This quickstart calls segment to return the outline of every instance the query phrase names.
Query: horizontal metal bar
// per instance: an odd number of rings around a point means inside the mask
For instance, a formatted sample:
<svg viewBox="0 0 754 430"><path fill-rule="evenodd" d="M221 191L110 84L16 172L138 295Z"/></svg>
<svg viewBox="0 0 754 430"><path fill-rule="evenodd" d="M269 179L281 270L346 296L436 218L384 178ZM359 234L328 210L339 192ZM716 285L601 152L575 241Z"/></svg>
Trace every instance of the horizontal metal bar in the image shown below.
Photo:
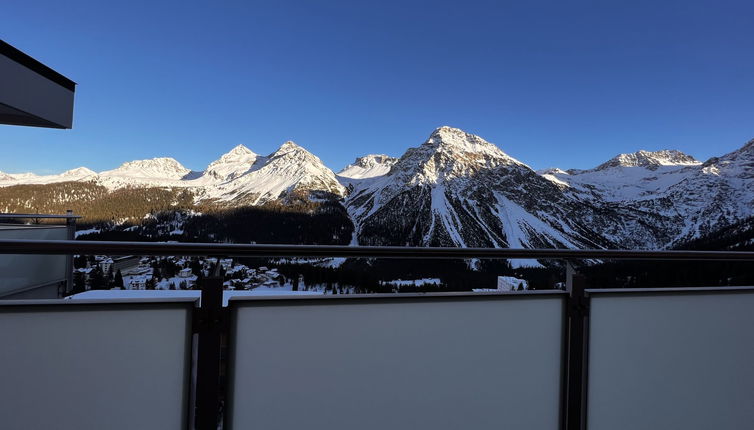
<svg viewBox="0 0 754 430"><path fill-rule="evenodd" d="M427 247L308 245L252 244L135 242L56 240L0 240L0 254L97 254L120 255L164 255L187 256L193 255L239 257L317 257L445 259L450 258L563 259L645 260L699 260L722 261L754 261L754 252L718 251L612 250L475 248Z"/></svg>
<svg viewBox="0 0 754 430"><path fill-rule="evenodd" d="M382 302L411 301L427 301L450 300L462 301L471 300L499 300L523 298L534 298L566 296L567 292L563 290L526 290L522 291L508 291L474 292L467 291L457 292L435 293L366 294L310 295L262 296L231 296L228 301L229 306L269 304L289 305L302 304L350 304Z"/></svg>
<svg viewBox="0 0 754 430"><path fill-rule="evenodd" d="M82 217L78 215L66 214L0 214L0 219L26 219L30 218L43 219L78 219Z"/></svg>
<svg viewBox="0 0 754 430"><path fill-rule="evenodd" d="M2 223L0 226L0 231L19 230L28 230L51 229L66 229L67 226L63 224L18 224Z"/></svg>
<svg viewBox="0 0 754 430"><path fill-rule="evenodd" d="M615 295L624 294L628 295L657 294L696 293L714 293L716 294L724 292L754 292L754 286L714 286L712 287L702 287L658 288L625 288L603 289L588 289L584 291L588 296L597 295Z"/></svg>
<svg viewBox="0 0 754 430"><path fill-rule="evenodd" d="M179 297L171 298L166 297L162 298L128 298L106 299L33 299L11 300L0 300L0 308L9 308L29 306L38 307L61 306L65 307L86 306L94 307L99 306L130 305L138 306L165 305L177 305L192 304L196 307L199 302L198 298L186 297Z"/></svg>

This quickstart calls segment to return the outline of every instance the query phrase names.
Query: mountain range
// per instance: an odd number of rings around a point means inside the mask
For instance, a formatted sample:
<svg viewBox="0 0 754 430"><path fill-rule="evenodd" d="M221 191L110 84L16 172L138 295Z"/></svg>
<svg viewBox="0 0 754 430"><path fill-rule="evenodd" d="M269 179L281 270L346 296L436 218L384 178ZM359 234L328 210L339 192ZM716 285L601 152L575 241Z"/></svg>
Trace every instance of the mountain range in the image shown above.
<svg viewBox="0 0 754 430"><path fill-rule="evenodd" d="M399 159L383 155L366 155L335 174L316 156L293 142L286 142L270 155L261 156L240 144L199 172L189 170L171 157L127 162L115 169L97 173L83 166L58 175L12 174L0 172L0 186L85 182L103 186L112 191L139 186L189 190L196 202L212 202L231 207L261 205L285 201L292 196L337 202L345 208L354 226L352 244L485 247L629 248L642 249L670 248L754 216L754 140L735 151L703 162L675 150L621 154L589 170L533 169L482 138L452 127L439 127L423 144L408 149Z"/></svg>

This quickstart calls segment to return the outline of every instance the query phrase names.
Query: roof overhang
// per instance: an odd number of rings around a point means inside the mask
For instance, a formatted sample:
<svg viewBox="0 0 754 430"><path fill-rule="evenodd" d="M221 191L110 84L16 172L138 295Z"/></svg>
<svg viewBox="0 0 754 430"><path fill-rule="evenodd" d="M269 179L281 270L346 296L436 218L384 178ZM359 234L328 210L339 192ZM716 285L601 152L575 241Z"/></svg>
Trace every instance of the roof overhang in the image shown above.
<svg viewBox="0 0 754 430"><path fill-rule="evenodd" d="M0 124L31 126L67 129L72 127L75 86L74 82L0 39Z"/></svg>

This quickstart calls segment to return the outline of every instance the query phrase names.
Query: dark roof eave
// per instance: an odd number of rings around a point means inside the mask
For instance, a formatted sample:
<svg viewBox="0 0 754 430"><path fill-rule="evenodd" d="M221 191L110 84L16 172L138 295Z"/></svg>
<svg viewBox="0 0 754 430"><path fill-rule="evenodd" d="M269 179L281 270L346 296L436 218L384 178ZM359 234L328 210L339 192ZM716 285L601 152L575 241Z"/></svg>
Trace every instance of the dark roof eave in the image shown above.
<svg viewBox="0 0 754 430"><path fill-rule="evenodd" d="M0 54L48 79L69 90L75 92L76 83L59 73L19 50L11 45L0 39Z"/></svg>

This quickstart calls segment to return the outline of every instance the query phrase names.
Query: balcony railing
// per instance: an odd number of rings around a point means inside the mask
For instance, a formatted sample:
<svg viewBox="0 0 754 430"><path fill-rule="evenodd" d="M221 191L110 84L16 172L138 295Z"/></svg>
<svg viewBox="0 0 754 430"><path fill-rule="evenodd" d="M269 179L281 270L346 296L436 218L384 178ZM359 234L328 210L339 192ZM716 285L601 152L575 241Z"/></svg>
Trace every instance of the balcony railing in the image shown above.
<svg viewBox="0 0 754 430"><path fill-rule="evenodd" d="M47 255L43 253L37 253L32 256L11 255L7 254L0 257L0 299L46 298L57 297L69 289L72 282L72 255ZM39 214L0 214L0 240L11 240L15 239L24 240L72 240L75 236L76 227L75 222L80 217L70 212L61 215ZM8 223L21 220L32 220L33 224ZM65 224L54 224L50 222L63 221ZM37 270L42 266L46 270Z"/></svg>
<svg viewBox="0 0 754 430"><path fill-rule="evenodd" d="M222 279L214 277L203 280L200 303L190 300L0 301L0 418L3 428L231 428L398 429L517 428L558 429L713 428L720 429L749 428L754 420L754 329L754 287L663 289L584 290L583 279L569 270L568 289L499 293L414 294L235 298L222 307ZM754 261L752 252L485 249L206 244L4 240L0 242L1 254L70 254L252 256L281 257L592 259Z"/></svg>

